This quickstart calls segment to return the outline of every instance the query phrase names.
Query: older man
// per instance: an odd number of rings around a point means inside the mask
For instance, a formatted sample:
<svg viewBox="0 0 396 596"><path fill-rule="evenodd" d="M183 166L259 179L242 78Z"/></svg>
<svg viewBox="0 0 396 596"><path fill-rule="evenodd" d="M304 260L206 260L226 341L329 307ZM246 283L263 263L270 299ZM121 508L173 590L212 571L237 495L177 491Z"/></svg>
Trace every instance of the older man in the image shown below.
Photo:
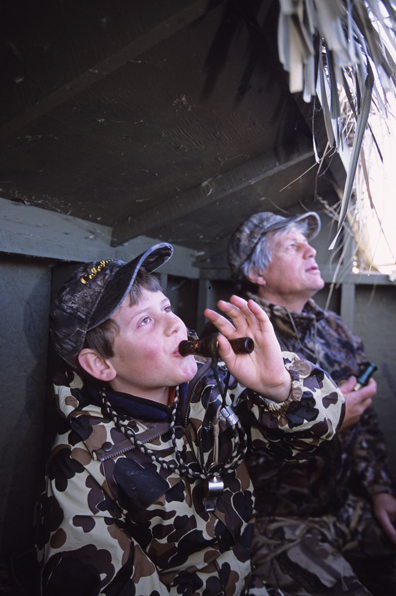
<svg viewBox="0 0 396 596"><path fill-rule="evenodd" d="M352 333L337 314L321 309L311 297L325 285L315 259L316 251L308 242L320 232L320 219L314 211L288 218L266 212L255 214L245 221L231 237L229 245L229 262L234 279L245 296L254 299L269 316L282 347L316 363L330 374L341 387L346 401L346 416L340 433L327 445L319 448L307 462L291 464L272 457L250 457L247 462L255 485L258 513L253 551L253 560L258 574L262 573L274 585L297 596L324 596L342 594L388 596L396 594L396 529L396 500L392 495L392 480L388 469L385 443L371 401L376 392L376 383L372 378L367 386L355 391L356 378L368 362L360 338Z"/></svg>

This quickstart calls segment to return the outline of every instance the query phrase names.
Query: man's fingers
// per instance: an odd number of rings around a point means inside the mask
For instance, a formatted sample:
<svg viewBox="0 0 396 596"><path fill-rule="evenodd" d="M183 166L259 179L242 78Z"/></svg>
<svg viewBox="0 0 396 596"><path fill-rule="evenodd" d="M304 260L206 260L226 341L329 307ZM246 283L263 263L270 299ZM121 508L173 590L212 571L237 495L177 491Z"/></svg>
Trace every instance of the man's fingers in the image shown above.
<svg viewBox="0 0 396 596"><path fill-rule="evenodd" d="M340 385L341 392L344 394L352 392L354 387L356 384L356 377L352 376L348 378L349 379Z"/></svg>
<svg viewBox="0 0 396 596"><path fill-rule="evenodd" d="M383 514L379 516L379 520L381 524L384 531L392 542L396 545L396 531L394 526L392 522L386 514Z"/></svg>

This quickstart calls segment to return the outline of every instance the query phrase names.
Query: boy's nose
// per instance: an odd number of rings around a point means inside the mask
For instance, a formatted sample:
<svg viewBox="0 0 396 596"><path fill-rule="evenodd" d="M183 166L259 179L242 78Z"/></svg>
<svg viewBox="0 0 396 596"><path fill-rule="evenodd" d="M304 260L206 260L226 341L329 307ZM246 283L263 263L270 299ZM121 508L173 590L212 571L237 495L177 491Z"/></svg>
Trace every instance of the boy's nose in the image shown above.
<svg viewBox="0 0 396 596"><path fill-rule="evenodd" d="M179 331L181 324L181 320L178 316L174 315L172 315L166 319L166 332L169 334L177 333Z"/></svg>

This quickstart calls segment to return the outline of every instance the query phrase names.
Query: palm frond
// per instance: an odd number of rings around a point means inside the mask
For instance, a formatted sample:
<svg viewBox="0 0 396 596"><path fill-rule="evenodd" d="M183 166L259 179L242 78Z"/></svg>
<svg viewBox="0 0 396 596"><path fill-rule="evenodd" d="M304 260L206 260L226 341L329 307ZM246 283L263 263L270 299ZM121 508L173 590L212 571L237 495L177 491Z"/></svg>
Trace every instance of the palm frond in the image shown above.
<svg viewBox="0 0 396 596"><path fill-rule="evenodd" d="M337 235L332 245L334 245L347 215L364 135L367 127L371 103L375 102L376 108L386 114L387 109L387 93L396 94L396 63L392 56L396 56L396 8L394 0L279 0L280 10L278 43L279 57L284 67L289 73L289 85L292 92L302 92L303 99L308 102L317 95L321 102L329 149L340 150L346 138L351 148L347 177L339 215ZM340 100L342 94L346 97L350 107L347 122ZM313 64L317 62L316 84Z"/></svg>
<svg viewBox="0 0 396 596"><path fill-rule="evenodd" d="M339 218L337 234L330 247L332 249L342 228L343 223L347 214L350 198L352 192L355 175L358 163L364 135L370 111L371 99L374 78L371 69L368 72L362 99L363 100L357 120L356 127L355 136L352 149L350 162L343 196L341 204L341 209Z"/></svg>

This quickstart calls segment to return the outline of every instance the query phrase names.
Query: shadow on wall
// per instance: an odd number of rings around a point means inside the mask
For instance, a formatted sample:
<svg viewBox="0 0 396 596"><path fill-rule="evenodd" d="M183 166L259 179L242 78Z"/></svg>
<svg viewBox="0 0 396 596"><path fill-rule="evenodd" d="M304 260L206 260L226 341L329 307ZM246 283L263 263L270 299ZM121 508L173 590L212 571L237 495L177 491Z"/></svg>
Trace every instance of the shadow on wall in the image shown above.
<svg viewBox="0 0 396 596"><path fill-rule="evenodd" d="M15 583L14 575L22 580L23 584L28 582L29 592L20 592L32 594L31 578L34 574L34 510L44 466L43 449L46 388L48 329L48 315L51 281L51 269L41 261L36 262L11 257L0 264L1 275L3 282L0 297L0 306L2 310L0 340L0 361L2 373L2 415L0 421L0 448L2 467L2 480L0 492L1 550L1 580L5 585L0 585L1 593L7 594L8 583ZM13 595L19 587L14 585Z"/></svg>

